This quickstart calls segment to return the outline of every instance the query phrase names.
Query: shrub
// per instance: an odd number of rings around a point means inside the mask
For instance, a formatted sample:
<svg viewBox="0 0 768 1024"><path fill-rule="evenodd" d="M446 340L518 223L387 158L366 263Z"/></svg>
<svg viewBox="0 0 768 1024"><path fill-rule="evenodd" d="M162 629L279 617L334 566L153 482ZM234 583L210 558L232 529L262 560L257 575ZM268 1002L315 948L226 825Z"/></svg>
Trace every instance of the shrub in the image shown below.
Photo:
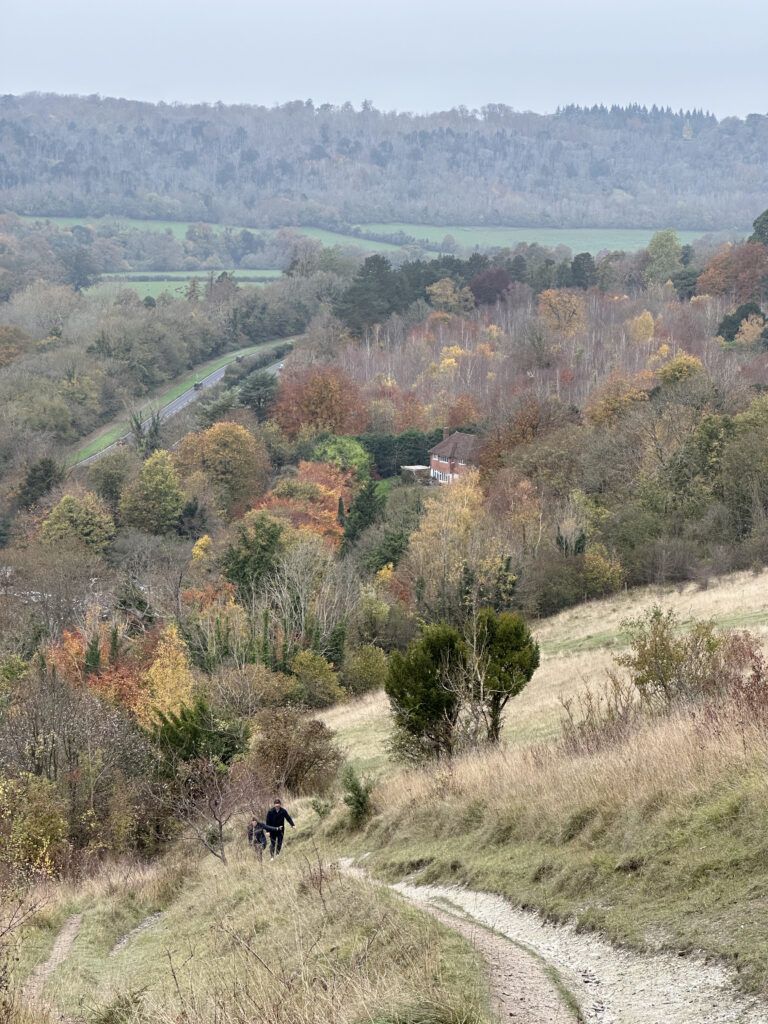
<svg viewBox="0 0 768 1024"><path fill-rule="evenodd" d="M250 732L249 725L238 720L226 721L216 718L204 697L198 697L191 706L182 705L178 712L156 710L150 734L169 771L173 773L178 762L191 762L208 759L218 764L228 764L247 748Z"/></svg>
<svg viewBox="0 0 768 1024"><path fill-rule="evenodd" d="M395 651L390 659L386 690L393 711L396 731L395 748L400 755L451 755L456 741L456 728L461 708L460 696L453 680L464 671L467 657L466 645L455 627L440 623L425 627L420 638L412 641L404 656Z"/></svg>
<svg viewBox="0 0 768 1024"><path fill-rule="evenodd" d="M622 622L622 628L629 639L629 652L614 657L616 664L628 670L629 680L644 703L650 707L664 706L679 698L694 698L713 694L725 688L736 666L732 659L735 653L731 636L717 628L713 622L696 622L687 634L680 631L680 622L671 610L665 612L658 606L654 606L644 616Z"/></svg>
<svg viewBox="0 0 768 1024"><path fill-rule="evenodd" d="M325 438L317 444L312 455L313 461L329 462L344 470L353 470L358 480L362 481L368 478L370 474L372 459L370 455L359 441L347 436Z"/></svg>
<svg viewBox="0 0 768 1024"><path fill-rule="evenodd" d="M334 733L320 721L305 717L298 709L280 708L261 712L256 716L257 740L251 757L257 761L260 772L275 790L287 789L298 794L312 793L320 796L327 792L335 778L344 757L334 743Z"/></svg>
<svg viewBox="0 0 768 1024"><path fill-rule="evenodd" d="M369 691L383 688L387 679L388 669L388 660L384 651L372 644L365 644L356 650L348 653L344 661L342 671L342 683L347 692L354 695L359 695Z"/></svg>
<svg viewBox="0 0 768 1024"><path fill-rule="evenodd" d="M292 678L282 673L274 671L261 663L240 665L229 662L217 667L206 684L206 692L215 710L226 717L232 716L250 718L265 707L275 707L287 703L293 684Z"/></svg>
<svg viewBox="0 0 768 1024"><path fill-rule="evenodd" d="M629 638L629 651L614 657L615 664L627 670L626 677L611 669L603 690L588 689L575 699L562 701L566 716L563 726L565 746L572 752L593 753L607 744L620 742L648 714L668 714L683 703L696 702L702 706L708 718L733 717L764 727L768 725L768 666L758 638L746 631L730 632L718 630L712 622L695 622L689 631L683 632L675 615L656 606L643 616L621 623Z"/></svg>
<svg viewBox="0 0 768 1024"><path fill-rule="evenodd" d="M0 855L2 860L25 870L30 869L43 875L52 875L58 873L66 861L69 851L67 836L66 804L53 783L43 778L29 775L24 779L8 779L0 785Z"/></svg>
<svg viewBox="0 0 768 1024"><path fill-rule="evenodd" d="M73 495L65 495L42 524L41 538L46 545L57 545L75 542L84 544L95 551L103 554L115 536L115 527L113 519L96 495L87 493L80 497Z"/></svg>
<svg viewBox="0 0 768 1024"><path fill-rule="evenodd" d="M584 558L584 573L586 592L588 596L593 597L602 596L620 590L624 580L624 572L620 561L615 555L611 555L603 545L595 545L587 549Z"/></svg>
<svg viewBox="0 0 768 1024"><path fill-rule="evenodd" d="M351 766L346 766L342 778L342 783L345 794L344 803L350 808L350 822L354 828L359 828L372 811L371 793L374 787L374 781L370 779L361 780Z"/></svg>
<svg viewBox="0 0 768 1024"><path fill-rule="evenodd" d="M291 668L295 680L288 696L296 703L310 708L321 709L344 699L344 693L331 666L322 656L306 649L295 656Z"/></svg>

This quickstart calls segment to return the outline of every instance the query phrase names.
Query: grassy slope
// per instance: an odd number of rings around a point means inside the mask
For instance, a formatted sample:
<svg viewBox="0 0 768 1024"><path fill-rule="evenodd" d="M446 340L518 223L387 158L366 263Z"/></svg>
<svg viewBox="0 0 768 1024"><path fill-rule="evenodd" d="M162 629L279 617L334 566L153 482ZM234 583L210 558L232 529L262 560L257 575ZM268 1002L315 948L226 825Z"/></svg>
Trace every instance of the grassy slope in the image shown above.
<svg viewBox="0 0 768 1024"><path fill-rule="evenodd" d="M160 410L192 387L194 383L223 366L228 365L239 356L252 355L261 351L265 351L291 339L280 339L275 341L234 351L209 362L199 365L192 374L188 374L170 387L155 394L150 402L139 410L143 418L150 416L154 410ZM121 421L89 441L71 456L68 464L74 464L102 450L130 431L129 421Z"/></svg>
<svg viewBox="0 0 768 1024"><path fill-rule="evenodd" d="M532 753L530 742L557 734L561 715L559 695L570 696L589 682L598 683L612 651L621 645L620 620L658 601L684 619L711 617L725 626L765 629L768 624L768 591L764 575L736 574L707 590L688 587L662 594L653 589L577 607L538 625L543 652L542 667L510 710L504 751L465 760L448 769L400 772L387 766L385 754L388 725L386 703L380 694L324 715L357 766L383 778L375 793L377 812L364 834L354 839L355 850L373 854L367 863L392 880L417 869L422 881L448 880L498 892L556 917L574 916L583 928L599 928L618 942L641 948L699 949L725 957L735 966L746 989L768 992L768 741L746 722L711 720L691 715L652 724L626 744L591 757L574 757L552 747Z"/></svg>
<svg viewBox="0 0 768 1024"><path fill-rule="evenodd" d="M368 1013L387 1013L425 999L476 1012L467 1022L488 1020L483 964L467 942L380 888L332 872L319 879L315 854L301 821L315 817L310 808L298 806L296 834L290 834L282 859L275 864L258 863L241 838L245 823L239 820L227 867L211 857L201 857L195 847L181 846L153 866L127 868L113 865L79 888L61 890L49 911L25 937L21 975L45 958L55 933L68 913L83 912L83 923L66 964L56 970L45 987L43 997L67 1014L112 1005L123 995L142 990L148 1018L156 1022L179 1020L180 1009L189 1024L211 1021L310 1019L318 1024L369 1019ZM107 956L117 942L149 915L162 910L162 915L114 956Z"/></svg>
<svg viewBox="0 0 768 1024"><path fill-rule="evenodd" d="M621 620L636 617L656 603L673 610L683 623L699 619L713 619L723 628L749 629L768 637L768 587L765 576L744 572L729 576L705 589L691 583L677 588L648 587L579 605L534 625L534 631L542 650L541 665L531 682L509 707L503 738L509 744L518 745L553 738L559 734L563 711L561 701L604 679L604 670L612 665L612 654L623 646ZM338 733L340 741L355 766L378 775L387 768L387 744L389 729L388 703L382 692L324 711L320 717Z"/></svg>

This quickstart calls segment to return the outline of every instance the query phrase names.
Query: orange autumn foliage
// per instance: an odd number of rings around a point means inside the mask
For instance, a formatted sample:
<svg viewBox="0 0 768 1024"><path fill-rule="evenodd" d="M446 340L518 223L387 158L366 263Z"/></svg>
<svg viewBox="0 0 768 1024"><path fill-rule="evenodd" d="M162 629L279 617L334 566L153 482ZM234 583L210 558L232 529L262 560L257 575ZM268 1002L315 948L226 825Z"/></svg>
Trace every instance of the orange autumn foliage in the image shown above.
<svg viewBox="0 0 768 1024"><path fill-rule="evenodd" d="M363 400L359 387L342 369L325 367L309 367L281 377L273 415L286 434L293 438L297 436L302 427L342 434L361 432L365 429L367 419Z"/></svg>
<svg viewBox="0 0 768 1024"><path fill-rule="evenodd" d="M141 680L141 675L136 665L124 663L109 666L98 673L86 677L89 687L112 703L122 707L128 711L142 724L148 724L151 717L151 704L149 694Z"/></svg>
<svg viewBox="0 0 768 1024"><path fill-rule="evenodd" d="M224 580L221 580L201 588L189 588L182 592L182 601L187 605L201 611L222 603L226 605L234 602L236 591L234 585Z"/></svg>
<svg viewBox="0 0 768 1024"><path fill-rule="evenodd" d="M109 644L105 629L101 631L100 641L101 667L97 672L85 673L85 662L88 645L86 638L81 632L64 631L59 641L49 647L46 653L48 663L71 685L87 687L95 693L132 714L145 725L148 721L150 708L149 695L143 683L144 668L142 663L150 657L156 643L155 637L131 649L129 657L120 659L114 664L108 664Z"/></svg>
<svg viewBox="0 0 768 1024"><path fill-rule="evenodd" d="M82 683L85 678L84 666L87 644L85 637L80 632L70 631L63 631L60 639L49 647L46 653L48 664L55 668L58 674L70 683Z"/></svg>
<svg viewBox="0 0 768 1024"><path fill-rule="evenodd" d="M465 393L458 396L454 403L450 407L448 413L448 426L452 430L475 423L479 417L479 413L471 395Z"/></svg>
<svg viewBox="0 0 768 1024"><path fill-rule="evenodd" d="M730 295L739 305L761 297L762 283L768 273L768 248L760 242L737 245L728 244L708 262L703 273L698 277L696 289L698 295Z"/></svg>
<svg viewBox="0 0 768 1024"><path fill-rule="evenodd" d="M341 470L329 463L301 461L296 476L283 481L260 502L257 508L279 519L288 520L294 529L309 529L336 546L340 543L344 528L338 523L338 503L341 496L345 508L349 507L352 495L351 488L352 473Z"/></svg>
<svg viewBox="0 0 768 1024"><path fill-rule="evenodd" d="M516 447L530 442L551 425L551 414L535 397L529 395L522 398L518 407L511 418L507 422L488 433L479 456L479 465L484 478L501 468L505 463L505 455Z"/></svg>

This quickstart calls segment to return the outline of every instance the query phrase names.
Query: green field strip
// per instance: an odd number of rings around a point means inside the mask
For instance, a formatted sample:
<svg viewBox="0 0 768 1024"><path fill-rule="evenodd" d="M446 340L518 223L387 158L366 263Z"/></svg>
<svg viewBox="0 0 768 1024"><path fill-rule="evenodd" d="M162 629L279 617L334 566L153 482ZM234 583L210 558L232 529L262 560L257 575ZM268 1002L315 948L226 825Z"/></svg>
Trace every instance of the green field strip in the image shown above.
<svg viewBox="0 0 768 1024"><path fill-rule="evenodd" d="M273 236L279 229L266 229L192 221L145 220L118 216L97 218L20 215L20 219L26 223L43 222L48 221L62 228L70 228L76 226L89 226L97 228L102 223L122 229L132 228L137 230L162 232L169 231L178 239L183 240L191 224L204 223L218 234L228 228L233 231L247 230L257 234ZM340 245L345 246L353 245L365 251L399 251L401 247L387 242L376 242L310 226L285 225L294 228L297 234L318 240L328 246Z"/></svg>
<svg viewBox="0 0 768 1024"><path fill-rule="evenodd" d="M451 235L459 247L513 247L521 242L534 243L550 248L566 244L574 253L588 251L594 254L604 249L613 250L635 251L646 246L654 233L654 229L574 228L520 227L492 226L426 225L397 222L393 223L368 223L357 225L362 232L385 235L402 232L418 240L424 239L439 245L447 235ZM707 232L682 230L676 232L682 244L691 243Z"/></svg>
<svg viewBox="0 0 768 1024"><path fill-rule="evenodd" d="M212 275L214 279L220 274L225 273L236 277L238 282L244 282L263 279L276 279L281 277L283 272L275 268L255 269L244 270L235 268L222 268L214 271L202 271L172 270L161 271L143 270L136 270L102 273L102 280L117 281L128 281L140 283L155 281L167 281L171 283L179 281L189 281L193 278L206 283Z"/></svg>

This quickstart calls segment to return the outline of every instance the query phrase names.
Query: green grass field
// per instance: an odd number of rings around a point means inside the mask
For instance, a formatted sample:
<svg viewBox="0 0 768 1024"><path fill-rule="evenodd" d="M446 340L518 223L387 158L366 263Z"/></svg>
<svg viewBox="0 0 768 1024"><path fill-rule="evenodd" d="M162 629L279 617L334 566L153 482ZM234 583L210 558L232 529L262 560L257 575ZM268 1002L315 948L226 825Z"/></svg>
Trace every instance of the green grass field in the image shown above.
<svg viewBox="0 0 768 1024"><path fill-rule="evenodd" d="M253 280L270 279L276 279L282 276L282 271L277 269L241 270L234 268L224 268L213 271L189 271L185 270L165 271L127 271L102 274L102 280L128 280L139 283L150 281L165 281L169 283L176 281L187 281L194 277L203 282L207 282L212 273L214 280L219 274L224 273L235 275L238 281L248 282Z"/></svg>
<svg viewBox="0 0 768 1024"><path fill-rule="evenodd" d="M446 235L452 235L458 245L467 248L513 247L521 242L534 243L553 248L559 245L567 245L574 253L588 251L594 254L604 249L634 251L647 246L654 229L513 227L443 225L439 226L397 222L392 223L368 223L357 225L362 231L385 234L401 231L414 238L429 240L437 248ZM356 246L366 252L399 251L401 247L390 243L375 241L308 226L294 228L300 234L320 241L326 246ZM184 238L191 221L141 220L122 217L112 217L101 220L141 230L170 231L178 238ZM24 216L23 221L48 220L62 227L84 224L99 225L100 218L52 217L48 218ZM692 243L706 232L680 230L676 233L683 244ZM223 232L225 225L212 224L212 229ZM273 235L274 231L250 228L251 230ZM248 272L263 277L265 272ZM240 226L233 226L233 230L241 230Z"/></svg>
<svg viewBox="0 0 768 1024"><path fill-rule="evenodd" d="M105 275L101 281L87 289L88 294L115 296L122 290L133 289L142 299L147 296L155 298L167 291L174 299L183 297L190 281L194 278L199 282L201 288L205 287L209 279L209 274L179 271L153 274L139 271L134 277L130 273ZM260 287L272 280L277 280L282 274L276 269L256 272L240 273L236 271L227 271L236 274L236 281L243 286ZM223 271L216 271L215 276Z"/></svg>
<svg viewBox="0 0 768 1024"><path fill-rule="evenodd" d="M295 229L302 235L321 241L324 246L355 246L367 252L377 252L400 251L402 247L389 243L369 240L313 227L300 226Z"/></svg>
<svg viewBox="0 0 768 1024"><path fill-rule="evenodd" d="M102 222L115 224L122 228L133 228L143 231L171 232L176 238L183 239L192 221L141 220L117 216L100 218L64 217L41 217L24 215L19 219L32 224L36 221L49 221L63 228L68 228L78 225L89 225L96 227ZM295 230L301 235L319 240L326 246L340 245L345 246L353 245L367 252L398 251L400 247L389 243L369 241L314 227L296 227ZM275 230L268 229L248 228L248 230L261 234L276 234ZM227 225L210 224L214 231L223 231ZM229 226L236 231L243 230L242 226Z"/></svg>
<svg viewBox="0 0 768 1024"><path fill-rule="evenodd" d="M513 247L521 242L534 243L553 248L559 245L566 245L575 253L588 251L594 254L604 249L634 251L646 246L654 232L649 229L577 228L553 228L437 226L403 223L370 223L358 225L361 230L385 234L400 231L418 239L428 239L437 245L441 243L446 235L451 235L460 247ZM704 232L690 231L677 231L678 236L682 244L688 244L701 237Z"/></svg>

